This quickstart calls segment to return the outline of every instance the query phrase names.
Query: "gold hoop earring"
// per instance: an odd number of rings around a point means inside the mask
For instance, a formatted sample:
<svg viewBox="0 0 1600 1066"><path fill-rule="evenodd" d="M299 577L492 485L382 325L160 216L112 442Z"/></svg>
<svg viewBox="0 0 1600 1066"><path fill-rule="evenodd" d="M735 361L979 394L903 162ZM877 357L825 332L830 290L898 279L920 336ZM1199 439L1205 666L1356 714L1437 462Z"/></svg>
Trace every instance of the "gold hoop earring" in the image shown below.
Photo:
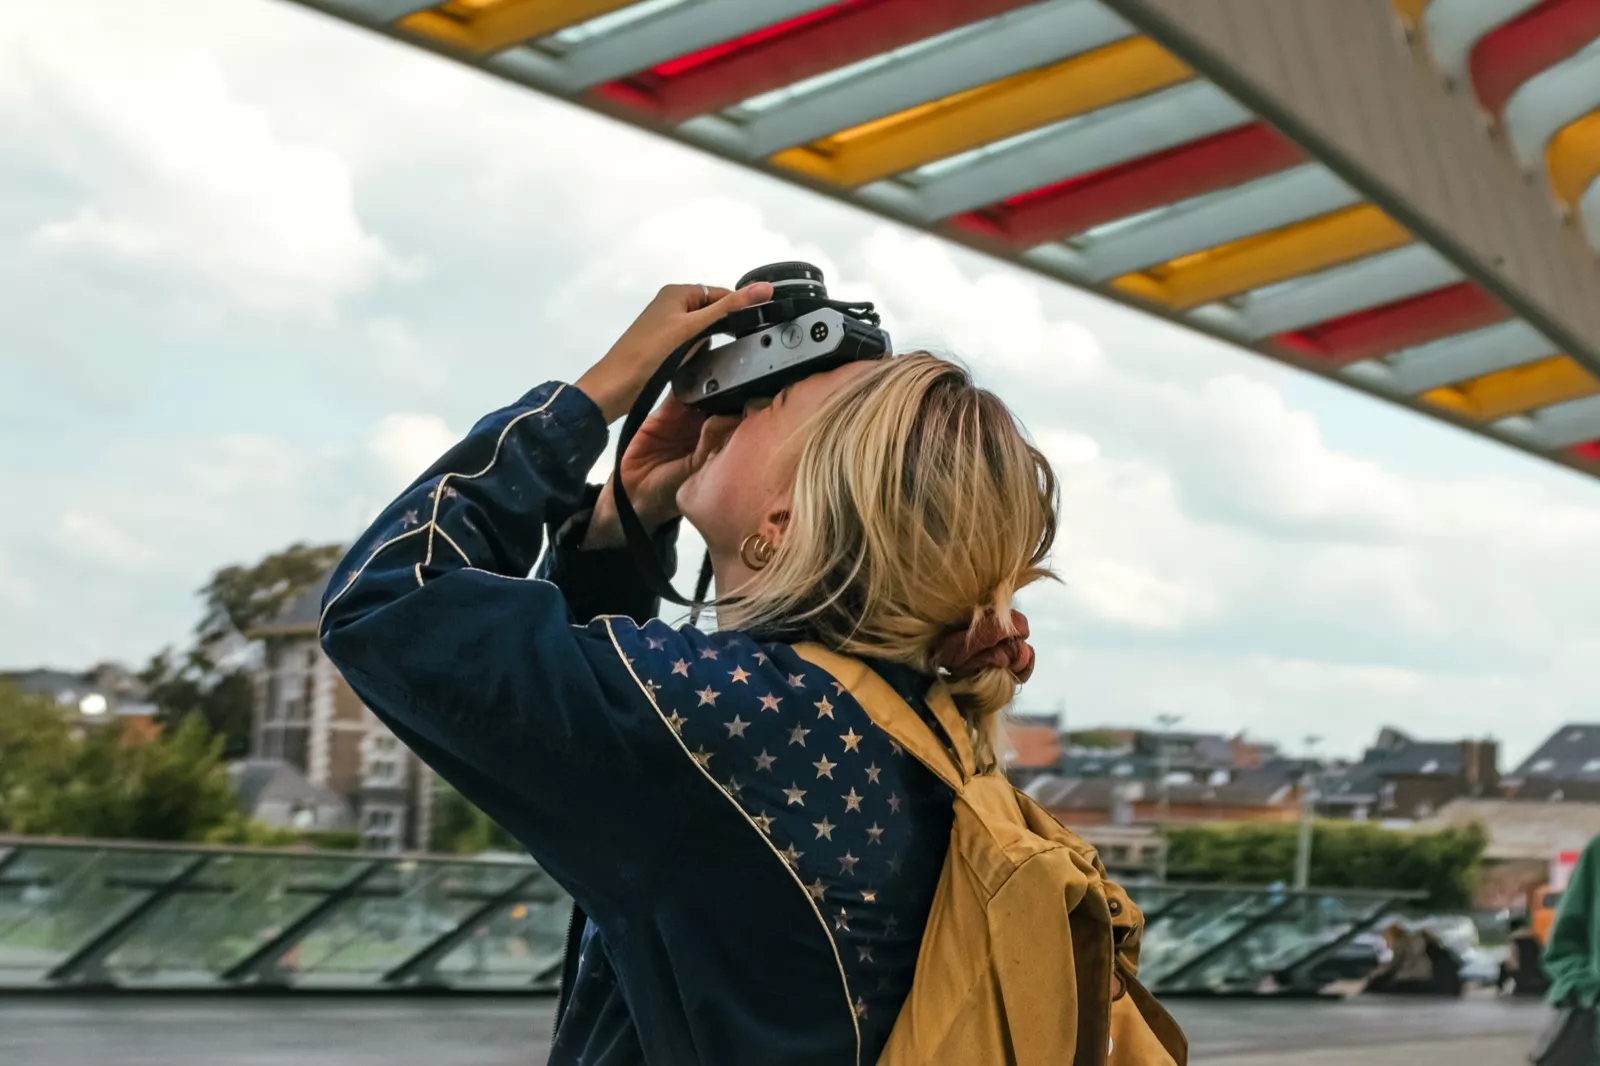
<svg viewBox="0 0 1600 1066"><path fill-rule="evenodd" d="M760 571L770 563L776 552L776 547L759 533L753 533L745 538L740 547L739 554L741 561L751 570Z"/></svg>

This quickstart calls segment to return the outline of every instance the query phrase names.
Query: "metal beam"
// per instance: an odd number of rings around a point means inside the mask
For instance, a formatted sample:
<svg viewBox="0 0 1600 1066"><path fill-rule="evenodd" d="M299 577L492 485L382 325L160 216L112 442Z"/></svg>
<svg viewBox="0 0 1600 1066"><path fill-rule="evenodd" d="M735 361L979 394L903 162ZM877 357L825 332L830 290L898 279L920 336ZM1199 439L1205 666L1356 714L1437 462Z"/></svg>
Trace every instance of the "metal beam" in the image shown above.
<svg viewBox="0 0 1600 1066"><path fill-rule="evenodd" d="M1462 273L1428 245L1411 245L1242 298L1237 314L1242 335L1257 340L1421 294L1461 280Z"/></svg>
<svg viewBox="0 0 1600 1066"><path fill-rule="evenodd" d="M374 26L382 26L396 21L408 15L434 7L440 0L320 0L320 5L343 17Z"/></svg>
<svg viewBox="0 0 1600 1066"><path fill-rule="evenodd" d="M367 883L387 866L382 860L366 863L341 885L329 892L317 903L258 948L225 970L219 977L223 982L235 984L252 983L257 984L280 983L282 979L278 964L284 954L322 923L341 905L358 895Z"/></svg>
<svg viewBox="0 0 1600 1066"><path fill-rule="evenodd" d="M1283 899L1260 914L1243 922L1236 930L1184 962L1171 972L1161 976L1158 983L1162 991L1173 991L1178 982L1225 951L1239 943L1263 924L1274 919L1290 907L1300 902L1300 898L1291 896Z"/></svg>
<svg viewBox="0 0 1600 1066"><path fill-rule="evenodd" d="M183 890L210 862L212 855L202 854L190 859L177 873L132 906L70 955L47 972L46 979L52 983L72 985L96 985L113 983L104 966L106 958L124 944L143 920L166 901Z"/></svg>
<svg viewBox="0 0 1600 1066"><path fill-rule="evenodd" d="M1360 203L1360 195L1330 171L1315 163L1291 171L1259 179L1242 186L1209 195L1079 244L1078 250L1088 279L1102 282L1129 272L1285 226Z"/></svg>
<svg viewBox="0 0 1600 1066"><path fill-rule="evenodd" d="M437 964L477 929L491 914L519 900L528 886L538 879L541 871L533 870L526 873L505 889L487 899L461 919L456 925L423 947L382 976L381 983L387 985L413 983L434 986L442 984L436 977Z"/></svg>
<svg viewBox="0 0 1600 1066"><path fill-rule="evenodd" d="M906 206L920 218L931 221L996 202L1002 199L1178 146L1253 121L1254 115L1211 85L1196 82L1107 107L1062 123L1057 132L1033 137L1010 148L974 153L971 160L916 185L906 198ZM894 195L884 185L906 188L898 182L886 182L863 189L861 195Z"/></svg>
<svg viewBox="0 0 1600 1066"><path fill-rule="evenodd" d="M1403 900L1392 899L1378 903L1366 917L1352 923L1344 932L1328 941L1314 946L1303 954L1277 970L1275 977L1280 985L1292 985L1295 972L1304 969L1349 943L1373 926Z"/></svg>
<svg viewBox="0 0 1600 1066"><path fill-rule="evenodd" d="M1432 389L1533 362L1559 354L1554 344L1526 322L1514 320L1394 353L1378 364L1386 369L1388 387L1402 395L1416 395Z"/></svg>
<svg viewBox="0 0 1600 1066"><path fill-rule="evenodd" d="M397 21L405 16L437 6L440 0L346 0L354 6L365 9L371 17L384 22Z"/></svg>
<svg viewBox="0 0 1600 1066"><path fill-rule="evenodd" d="M1179 891L1154 909L1143 912L1144 929L1148 929L1151 925L1165 917L1190 899L1192 893L1185 891Z"/></svg>
<svg viewBox="0 0 1600 1066"><path fill-rule="evenodd" d="M1534 412L1521 419L1526 425L1509 428L1535 445L1553 450L1600 439L1600 396L1591 396L1553 405Z"/></svg>
<svg viewBox="0 0 1600 1066"><path fill-rule="evenodd" d="M1508 102L1504 114L1504 121L1513 150L1522 166L1532 172L1542 169L1547 146L1558 131L1600 105L1600 51L1575 56L1535 76L1516 91Z"/></svg>
<svg viewBox="0 0 1600 1066"><path fill-rule="evenodd" d="M745 0L703 0L697 3L685 3L576 45L558 58L531 47L515 48L494 56L485 64L520 80L527 80L549 90L569 95L646 69L667 61L831 5L838 0L769 0L763 4Z"/></svg>
<svg viewBox="0 0 1600 1066"><path fill-rule="evenodd" d="M756 115L749 121L731 129L715 130L716 120L690 120L681 128L689 137L708 135L726 144L731 136L748 155L763 157L861 124L1098 48L1132 35L1126 22L1098 4L1084 0L1060 0L997 16L983 27L960 35L945 45L926 48L904 59L866 66L854 77L847 73L835 81Z"/></svg>
<svg viewBox="0 0 1600 1066"><path fill-rule="evenodd" d="M1451 83L1459 83L1468 76L1468 61L1473 47L1484 35L1535 5L1541 0L1433 0L1423 14L1427 46L1434 63Z"/></svg>

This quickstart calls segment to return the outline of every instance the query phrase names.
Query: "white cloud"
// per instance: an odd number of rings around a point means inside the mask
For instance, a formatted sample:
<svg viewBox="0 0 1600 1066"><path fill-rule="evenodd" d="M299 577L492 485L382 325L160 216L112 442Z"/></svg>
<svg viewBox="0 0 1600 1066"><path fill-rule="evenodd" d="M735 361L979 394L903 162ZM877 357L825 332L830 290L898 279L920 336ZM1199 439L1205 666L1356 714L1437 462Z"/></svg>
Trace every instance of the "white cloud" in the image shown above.
<svg viewBox="0 0 1600 1066"><path fill-rule="evenodd" d="M34 605L35 599L31 585L17 574L9 561L4 555L0 555L0 604L10 610L19 612Z"/></svg>
<svg viewBox="0 0 1600 1066"><path fill-rule="evenodd" d="M117 570L131 571L149 562L153 554L149 548L136 542L113 520L103 515L95 516L73 508L62 513L57 523L57 533L66 548L76 555L93 560Z"/></svg>
<svg viewBox="0 0 1600 1066"><path fill-rule="evenodd" d="M452 431L441 418L434 415L413 413L395 413L386 416L381 420L368 440L367 451L377 465L382 476L396 494L436 461L446 451L460 440L461 434Z"/></svg>
<svg viewBox="0 0 1600 1066"><path fill-rule="evenodd" d="M176 46L131 48L114 30L71 20L71 35L41 33L0 42L0 109L0 128L9 129L8 152L28 151L78 202L35 223L31 235L37 252L59 256L81 255L130 272L161 271L171 275L170 291L195 306L218 297L251 310L328 312L381 279L414 275L421 267L396 255L364 227L355 209L351 173L338 154L324 146L285 139L265 110L239 99L212 55Z"/></svg>
<svg viewBox="0 0 1600 1066"><path fill-rule="evenodd" d="M372 367L376 374L390 382L424 391L437 390L447 382L455 355L453 347L424 338L411 323L401 317L386 315L369 320L362 328Z"/></svg>

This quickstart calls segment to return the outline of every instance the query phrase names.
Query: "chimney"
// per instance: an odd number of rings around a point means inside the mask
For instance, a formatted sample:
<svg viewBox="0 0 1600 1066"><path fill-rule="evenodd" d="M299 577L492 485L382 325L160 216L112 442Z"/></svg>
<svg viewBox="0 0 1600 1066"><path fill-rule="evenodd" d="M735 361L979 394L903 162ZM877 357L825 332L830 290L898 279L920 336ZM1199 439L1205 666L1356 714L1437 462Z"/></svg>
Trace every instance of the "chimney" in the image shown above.
<svg viewBox="0 0 1600 1066"><path fill-rule="evenodd" d="M1469 739L1461 741L1461 758L1464 783L1470 795L1482 795L1496 788L1499 782L1498 761L1498 744L1495 739Z"/></svg>

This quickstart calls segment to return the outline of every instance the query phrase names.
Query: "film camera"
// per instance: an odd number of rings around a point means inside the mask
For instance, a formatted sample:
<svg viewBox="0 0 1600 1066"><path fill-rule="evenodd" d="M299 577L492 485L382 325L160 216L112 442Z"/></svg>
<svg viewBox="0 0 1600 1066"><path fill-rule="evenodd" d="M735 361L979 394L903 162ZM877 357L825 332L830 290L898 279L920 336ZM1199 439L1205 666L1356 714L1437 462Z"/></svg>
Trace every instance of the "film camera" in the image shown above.
<svg viewBox="0 0 1600 1066"><path fill-rule="evenodd" d="M870 304L850 304L829 300L821 270L810 264L796 261L768 265L749 272L737 282L739 288L762 280L774 285L772 301L739 311L721 320L714 332L733 337L732 341L695 353L672 377L671 386L677 400L711 414L738 413L749 399L772 396L794 381L850 362L883 358L891 353L891 341Z"/></svg>

